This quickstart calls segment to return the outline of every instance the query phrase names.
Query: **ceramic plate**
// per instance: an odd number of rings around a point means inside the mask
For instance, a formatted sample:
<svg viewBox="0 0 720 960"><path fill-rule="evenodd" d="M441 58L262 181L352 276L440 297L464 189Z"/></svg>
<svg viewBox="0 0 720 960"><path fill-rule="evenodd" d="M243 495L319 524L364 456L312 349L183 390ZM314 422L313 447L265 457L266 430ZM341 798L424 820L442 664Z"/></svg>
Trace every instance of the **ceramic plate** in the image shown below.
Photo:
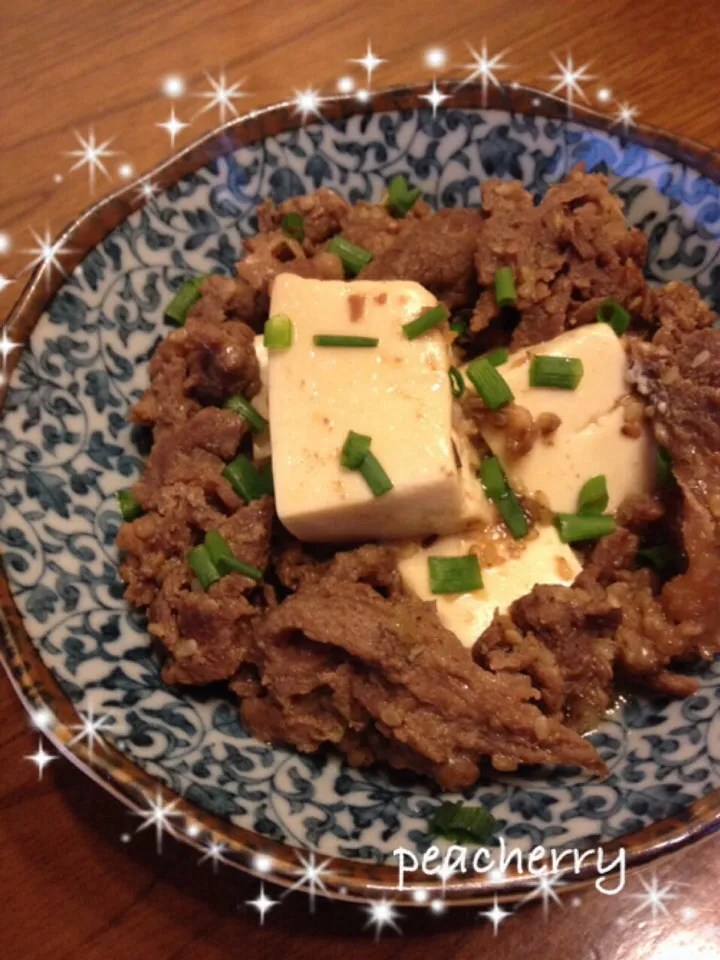
<svg viewBox="0 0 720 960"><path fill-rule="evenodd" d="M468 86L434 117L414 89L379 93L368 106L341 99L323 105L325 121L302 124L290 107L280 106L236 121L209 135L151 174L160 191L147 201L133 184L91 209L63 234L68 276L35 274L11 318L10 334L27 344L11 376L0 424L0 535L5 571L2 593L4 655L17 688L31 710L45 709L52 739L117 795L142 811L156 797L179 800L171 822L176 833L198 845L213 837L227 845L227 860L285 883L292 877L297 851L311 848L332 859L325 879L329 894L354 898L397 887L391 853L398 845L422 851L430 842L427 820L444 796L428 782L380 769L351 770L333 753L304 756L256 742L242 729L234 703L217 695L164 687L142 617L125 605L114 539L120 522L114 495L138 475L143 461L126 414L147 383L147 356L166 333L162 313L175 285L185 274L231 273L244 237L256 232L256 208L264 196L277 201L327 185L351 201L378 200L390 176L401 171L424 189L426 200L438 207L480 204L480 182L489 176L521 180L538 197L577 163L611 173L613 188L625 201L627 220L649 235L648 278L656 284L675 279L694 284L716 308L720 307L720 174L706 150L654 131L619 132L594 114L574 112L551 97L520 88L494 91L487 108L480 109L480 91ZM481 781L463 796L492 810L507 841L524 847L623 845L636 862L712 830L720 815L720 662L699 671L700 689L685 701L634 699L591 736L611 772L607 781L588 780L576 768L530 769ZM476 903L500 888L483 875L448 882L447 900ZM74 738L79 712L105 715L104 742L90 754L86 740ZM509 872L500 891L509 897L523 892L524 880Z"/></svg>

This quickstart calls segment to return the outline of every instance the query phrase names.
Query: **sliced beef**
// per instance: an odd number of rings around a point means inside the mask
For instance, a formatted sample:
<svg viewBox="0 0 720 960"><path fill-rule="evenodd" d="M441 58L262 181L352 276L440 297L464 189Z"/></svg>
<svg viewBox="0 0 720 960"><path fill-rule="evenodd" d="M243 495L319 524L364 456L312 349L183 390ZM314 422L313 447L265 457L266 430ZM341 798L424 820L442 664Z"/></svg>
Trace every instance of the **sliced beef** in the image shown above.
<svg viewBox="0 0 720 960"><path fill-rule="evenodd" d="M478 779L480 758L488 756L499 769L511 770L520 762L576 763L599 772L605 768L590 744L526 701L532 690L494 676L473 664L469 652L440 623L433 607L410 598L385 599L367 584L339 582L306 584L256 624L256 646L264 695L243 700L242 721L260 739L289 742L306 752L314 750L327 741L341 746L353 762L370 762L381 739L384 745L379 755L394 765L430 773L445 789L464 789Z"/></svg>
<svg viewBox="0 0 720 960"><path fill-rule="evenodd" d="M666 584L662 593L663 610L673 622L679 624L686 639L686 655L694 652L707 657L720 650L720 574L718 570L720 555L720 332L709 327L710 318L704 310L690 314L684 314L661 312L661 327L652 343L634 341L631 345L631 376L639 390L649 401L655 438L670 454L673 472L682 494L682 534L688 570ZM685 299L697 307L697 297Z"/></svg>
<svg viewBox="0 0 720 960"><path fill-rule="evenodd" d="M520 185L489 181L482 184L483 216L475 259L481 291L472 321L472 329L480 332L501 314L493 296L494 275L498 267L511 267L515 276L519 322L513 334L512 347L517 349L554 338L564 330L593 320L598 304L612 296L637 317L647 317L652 307L652 295L643 277L647 241L640 231L626 228L621 201L609 192L606 177L576 169L561 183L551 187L537 208Z"/></svg>
<svg viewBox="0 0 720 960"><path fill-rule="evenodd" d="M274 559L274 566L279 579L288 589L295 590L304 585L335 581L350 583L362 582L378 588L396 592L400 591L400 581L397 566L397 551L391 546L366 544L354 549L335 552L330 558L322 559L310 555L298 540L282 546Z"/></svg>
<svg viewBox="0 0 720 960"><path fill-rule="evenodd" d="M239 322L224 322L215 303L204 307L202 296L199 304L189 316L184 326L171 332L158 347L150 362L149 370L151 383L141 399L131 410L131 420L154 428L158 434L167 429L183 424L205 404L221 405L231 394L240 393L249 399L257 393L260 387L259 367L254 347L254 333L246 324Z"/></svg>
<svg viewBox="0 0 720 960"><path fill-rule="evenodd" d="M416 221L429 217L433 214L431 208L422 201L416 202L406 216L400 219L393 217L384 204L372 204L361 201L351 207L342 220L342 236L352 243L372 253L375 258L379 258L415 225Z"/></svg>
<svg viewBox="0 0 720 960"><path fill-rule="evenodd" d="M415 281L423 285L450 308L457 308L471 305L475 301L477 286L474 264L474 257L481 220L479 212L465 209L446 209L427 217L397 221L400 225L396 239L376 256L358 275L363 279L386 280L401 279Z"/></svg>
<svg viewBox="0 0 720 960"><path fill-rule="evenodd" d="M308 254L312 254L316 247L340 232L344 220L350 213L352 209L346 201L333 191L322 186L314 194L292 197L276 206L268 197L258 211L258 220L261 233L270 233L280 229L283 217L289 214L298 214L303 217L304 234L303 249Z"/></svg>
<svg viewBox="0 0 720 960"><path fill-rule="evenodd" d="M282 273L291 273L305 278L327 280L344 280L344 273L341 261L337 256L327 251L308 257L302 245L287 236L280 230L248 238L244 241L245 255L237 264L237 271L239 278L247 283L255 291L267 315L274 278Z"/></svg>

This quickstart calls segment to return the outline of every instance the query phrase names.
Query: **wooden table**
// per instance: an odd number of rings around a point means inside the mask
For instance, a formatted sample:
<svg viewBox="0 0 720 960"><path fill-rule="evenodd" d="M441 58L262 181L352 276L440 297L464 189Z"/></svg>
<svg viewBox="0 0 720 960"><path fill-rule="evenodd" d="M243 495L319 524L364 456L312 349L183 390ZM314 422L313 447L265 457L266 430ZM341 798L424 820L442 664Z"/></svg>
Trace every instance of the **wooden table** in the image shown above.
<svg viewBox="0 0 720 960"><path fill-rule="evenodd" d="M161 93L163 77L180 74L193 94L207 88L204 70L216 77L223 66L229 83L246 78L242 109L273 102L311 85L329 93L343 74L361 75L346 59L363 56L368 38L386 61L375 73L374 85L432 79L423 56L429 46L445 47L449 64L439 75L458 75L453 66L467 61L466 40L479 48L485 35L491 53L509 48L507 78L549 88L553 52L590 66L597 79L585 85L592 101L603 86L616 98L637 107L641 118L720 147L717 107L720 90L716 0L667 1L503 0L384 2L289 0L202 2L198 0L1 0L0 232L9 234L13 249L0 259L0 274L12 278L28 264L33 231L54 233L90 201L86 167L71 172L75 128L85 138L92 127L98 143L113 138L105 164L113 184L121 183L125 164L139 174L169 152L168 133L156 125L167 120L172 106L184 122L206 102L187 95L172 102ZM258 882L221 867L217 874L188 850L168 841L161 857L147 833L133 834L138 822L63 759L50 765L40 783L34 766L22 758L38 745L6 680L0 676L0 956L9 960L123 958L332 957L449 957L662 960L674 956L711 959L720 955L720 836L656 866L660 887L672 881L675 896L656 917L633 898L652 877L652 870L630 877L624 895L608 898L593 890L552 905L546 921L541 906L529 906L502 924L495 939L491 925L470 909L436 917L425 911L404 913L402 938L388 931L375 946L359 907L320 903L311 917L305 897L296 893L269 912L263 929L246 901L257 896ZM210 110L178 135L181 144L218 122L218 110ZM22 287L19 279L0 294L0 316L5 314ZM99 172L95 192L98 196L112 184Z"/></svg>

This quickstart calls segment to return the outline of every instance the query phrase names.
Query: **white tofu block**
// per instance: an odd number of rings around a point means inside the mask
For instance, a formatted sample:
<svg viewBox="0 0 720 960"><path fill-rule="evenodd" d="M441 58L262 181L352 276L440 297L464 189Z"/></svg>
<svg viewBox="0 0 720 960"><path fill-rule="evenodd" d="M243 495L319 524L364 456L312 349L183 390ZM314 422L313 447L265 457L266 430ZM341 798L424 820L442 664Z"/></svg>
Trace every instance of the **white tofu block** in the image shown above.
<svg viewBox="0 0 720 960"><path fill-rule="evenodd" d="M654 445L649 429L644 425L640 438L629 438L621 432L624 420L621 402L630 393L626 377L627 359L622 344L608 324L593 323L568 332L553 340L513 355L498 369L512 390L517 404L529 410L534 418L546 411L560 416L561 424L548 443L538 438L529 453L519 458L507 457L504 432L490 427L483 428L483 437L502 463L510 483L517 492L530 495L543 492L554 511L576 513L579 491L589 478L601 474L606 475L609 498L608 512L614 512L627 495L651 492L654 482ZM584 369L583 377L575 391L529 386L529 367L533 355L549 355L581 358Z"/></svg>
<svg viewBox="0 0 720 960"><path fill-rule="evenodd" d="M254 343L260 371L260 390L252 400L253 405L262 416L268 419L269 415L268 404L268 352L264 345L263 334L255 337ZM269 428L261 434L253 434L253 459L258 465L266 462L271 457L271 446Z"/></svg>
<svg viewBox="0 0 720 960"><path fill-rule="evenodd" d="M401 559L398 565L404 584L421 599L435 601L438 615L443 625L457 635L464 646L471 647L492 621L496 610L505 613L513 602L531 591L536 584L571 584L581 570L581 565L570 547L561 543L555 529L550 526L536 527L530 537L517 541L509 537L503 524L463 535L440 538L428 548L417 548L416 552ZM476 552L479 557L483 582L482 590L458 595L435 595L430 592L428 558L440 556L464 556Z"/></svg>
<svg viewBox="0 0 720 960"><path fill-rule="evenodd" d="M274 282L270 314L287 314L294 323L294 343L290 349L268 352L269 413L276 506L281 521L296 536L304 541L331 542L415 537L457 531L463 524L463 492L452 444L452 397L448 375L450 360L447 343L441 331L431 331L411 341L403 334L401 326L437 302L420 284L402 281L317 281L282 273ZM340 466L340 453L349 430L372 436L372 451L393 482L395 488L382 497L374 497L361 474ZM376 348L326 348L313 345L316 333L378 337Z"/></svg>

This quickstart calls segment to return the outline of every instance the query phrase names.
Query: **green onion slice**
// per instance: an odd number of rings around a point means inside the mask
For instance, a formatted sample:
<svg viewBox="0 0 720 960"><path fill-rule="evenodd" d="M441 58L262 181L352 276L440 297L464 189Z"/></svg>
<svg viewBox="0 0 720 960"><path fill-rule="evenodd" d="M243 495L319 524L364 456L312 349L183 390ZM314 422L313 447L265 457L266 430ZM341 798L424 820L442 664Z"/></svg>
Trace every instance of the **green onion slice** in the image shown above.
<svg viewBox="0 0 720 960"><path fill-rule="evenodd" d="M397 218L404 218L409 211L422 194L422 188L416 187L411 189L406 179L401 173L392 178L388 191L387 202L386 204L389 211Z"/></svg>
<svg viewBox="0 0 720 960"><path fill-rule="evenodd" d="M403 324L402 329L407 339L411 340L416 338L437 326L449 318L449 309L443 304L437 304L437 305L424 311L413 320L407 323Z"/></svg>
<svg viewBox="0 0 720 960"><path fill-rule="evenodd" d="M370 488L375 497L383 496L393 488L393 483L377 459L371 451L368 451L358 469L361 474Z"/></svg>
<svg viewBox="0 0 720 960"><path fill-rule="evenodd" d="M527 536L529 529L527 519L523 511L520 503L514 491L509 489L505 497L497 502L497 506L500 513L512 536L516 539L521 539Z"/></svg>
<svg viewBox="0 0 720 960"><path fill-rule="evenodd" d="M483 458L480 465L480 476L482 484L488 497L491 501L496 502L506 495L509 489L504 472L497 457L492 456Z"/></svg>
<svg viewBox="0 0 720 960"><path fill-rule="evenodd" d="M164 315L167 320L175 325L180 326L185 324L188 311L197 301L201 297L200 288L206 277L202 275L185 280L179 288L166 308Z"/></svg>
<svg viewBox="0 0 720 960"><path fill-rule="evenodd" d="M234 555L229 557L222 557L218 560L217 567L219 573L222 576L235 572L239 573L255 581L262 579L263 574L261 570L236 558Z"/></svg>
<svg viewBox="0 0 720 960"><path fill-rule="evenodd" d="M509 486L500 462L497 457L492 456L483 458L480 465L480 478L487 496L496 506L503 520L515 539L521 539L528 535L529 529L527 520L517 496Z"/></svg>
<svg viewBox="0 0 720 960"><path fill-rule="evenodd" d="M454 803L446 800L436 811L430 822L430 829L433 834L459 844L485 844L490 840L497 828L497 823L493 815L482 807L473 807L460 802Z"/></svg>
<svg viewBox="0 0 720 960"><path fill-rule="evenodd" d="M495 299L498 306L503 307L514 306L517 300L514 276L512 268L508 267L501 267L496 269L494 279Z"/></svg>
<svg viewBox="0 0 720 960"><path fill-rule="evenodd" d="M459 337L463 337L467 334L469 327L468 320L458 319L450 323L449 329Z"/></svg>
<svg viewBox="0 0 720 960"><path fill-rule="evenodd" d="M305 236L305 231L304 218L298 213L292 212L284 215L281 221L281 229L286 235L300 243L304 242Z"/></svg>
<svg viewBox="0 0 720 960"><path fill-rule="evenodd" d="M467 376L484 402L486 407L491 410L496 410L506 405L514 400L514 396L508 384L486 357L479 357L472 361L467 368Z"/></svg>
<svg viewBox="0 0 720 960"><path fill-rule="evenodd" d="M357 433L351 430L348 434L341 452L341 465L347 469L356 470L360 468L370 449L371 443L371 437Z"/></svg>
<svg viewBox="0 0 720 960"><path fill-rule="evenodd" d="M125 522L130 522L141 516L144 512L142 506L133 495L130 490L122 490L117 492L117 498L120 511L122 518Z"/></svg>
<svg viewBox="0 0 720 960"><path fill-rule="evenodd" d="M271 459L269 459L262 467L259 472L260 487L263 495L274 496L274 484Z"/></svg>
<svg viewBox="0 0 720 960"><path fill-rule="evenodd" d="M485 357L492 366L496 367L505 364L509 357L509 353L507 349L503 348L499 348L486 354Z"/></svg>
<svg viewBox="0 0 720 960"><path fill-rule="evenodd" d="M327 245L327 251L338 256L342 262L345 272L353 276L358 273L373 260L373 254L370 252L352 243L341 236L334 236Z"/></svg>
<svg viewBox="0 0 720 960"><path fill-rule="evenodd" d="M579 358L571 358L556 356L549 356L535 355L531 361L529 373L529 382L531 387L544 387L558 389L575 390L583 377L583 364Z"/></svg>
<svg viewBox="0 0 720 960"><path fill-rule="evenodd" d="M262 579L262 571L257 568L237 559L226 540L218 530L213 530L206 533L204 544L212 563L217 570L221 577L233 572L238 572L256 581Z"/></svg>
<svg viewBox="0 0 720 960"><path fill-rule="evenodd" d="M672 470L672 461L669 453L663 446L658 446L656 453L656 480L658 487L663 488L669 486L672 482L674 478Z"/></svg>
<svg viewBox="0 0 720 960"><path fill-rule="evenodd" d="M612 298L607 298L598 307L595 315L596 321L607 323L611 326L617 336L622 336L626 331L631 321L631 316L621 305L618 301Z"/></svg>
<svg viewBox="0 0 720 960"><path fill-rule="evenodd" d="M666 576L677 572L679 565L679 560L678 551L673 547L668 544L658 544L656 545L644 547L637 551L637 560L641 565L653 567L660 575Z"/></svg>
<svg viewBox="0 0 720 960"><path fill-rule="evenodd" d="M461 398L465 391L465 382L462 374L455 366L450 366L448 373L453 396L457 399Z"/></svg>
<svg viewBox="0 0 720 960"><path fill-rule="evenodd" d="M291 319L285 315L280 314L272 316L266 321L264 329L264 346L268 349L286 349L292 346L293 340L293 324Z"/></svg>
<svg viewBox="0 0 720 960"><path fill-rule="evenodd" d="M253 433L259 434L264 433L268 426L268 422L257 410L252 403L239 394L230 397L224 404L225 408L231 410L245 419L248 423Z"/></svg>
<svg viewBox="0 0 720 960"><path fill-rule="evenodd" d="M482 589L483 583L478 559L476 555L471 554L466 556L456 557L429 557L428 562L430 589L433 594L460 594Z"/></svg>
<svg viewBox="0 0 720 960"><path fill-rule="evenodd" d="M211 559L207 548L203 545L199 545L190 552L187 558L189 564L202 587L206 591L214 583L220 580L220 574Z"/></svg>
<svg viewBox="0 0 720 960"><path fill-rule="evenodd" d="M247 503L266 495L266 488L260 473L251 461L244 455L240 453L222 472L222 476L228 480L236 494Z"/></svg>
<svg viewBox="0 0 720 960"><path fill-rule="evenodd" d="M602 515L607 508L609 500L605 475L599 475L589 479L583 486L580 491L578 499L578 513L585 515Z"/></svg>
<svg viewBox="0 0 720 960"><path fill-rule="evenodd" d="M234 556L230 547L226 540L218 530L211 530L206 533L204 541L204 545L213 564L217 567L220 558L228 558Z"/></svg>
<svg viewBox="0 0 720 960"><path fill-rule="evenodd" d="M326 335L315 335L312 340L316 346L325 347L342 347L365 348L376 347L379 342L378 338L358 336L332 335L324 334Z"/></svg>
<svg viewBox="0 0 720 960"><path fill-rule="evenodd" d="M616 531L616 521L611 515L585 515L557 514L553 520L563 543L572 543L577 541L592 540L611 534Z"/></svg>

